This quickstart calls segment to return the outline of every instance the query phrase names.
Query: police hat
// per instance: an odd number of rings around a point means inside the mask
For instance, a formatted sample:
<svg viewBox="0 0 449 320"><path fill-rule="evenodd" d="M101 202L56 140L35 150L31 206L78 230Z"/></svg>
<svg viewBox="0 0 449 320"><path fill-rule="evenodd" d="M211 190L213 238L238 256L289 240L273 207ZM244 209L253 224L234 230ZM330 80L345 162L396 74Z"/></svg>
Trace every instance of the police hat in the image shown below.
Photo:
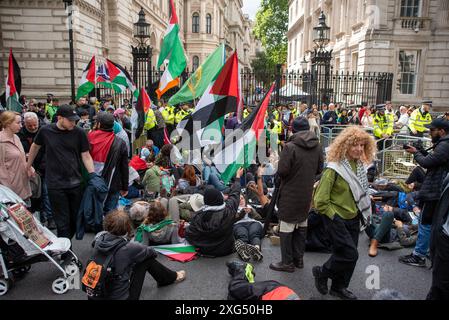
<svg viewBox="0 0 449 320"><path fill-rule="evenodd" d="M381 112L386 110L386 104L379 104L377 105L376 106L376 111L377 111Z"/></svg>
<svg viewBox="0 0 449 320"><path fill-rule="evenodd" d="M432 107L432 101L430 100L423 100L422 103L422 105L430 105L428 106Z"/></svg>

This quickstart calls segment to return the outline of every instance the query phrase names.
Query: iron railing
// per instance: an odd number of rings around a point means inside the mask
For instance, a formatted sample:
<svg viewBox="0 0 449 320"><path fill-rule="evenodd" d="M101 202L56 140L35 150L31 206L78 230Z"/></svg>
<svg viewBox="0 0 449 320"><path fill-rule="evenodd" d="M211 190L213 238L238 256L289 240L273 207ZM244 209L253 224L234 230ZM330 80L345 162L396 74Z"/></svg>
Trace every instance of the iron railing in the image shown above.
<svg viewBox="0 0 449 320"><path fill-rule="evenodd" d="M364 100L370 105L382 103L391 99L392 93L393 73L361 72L291 72L278 70L266 70L261 72L254 72L243 69L240 75L241 79L242 93L245 105L257 105L275 81L276 85L271 102L273 104L284 104L294 102L304 102L310 105L315 104L320 107L322 103L343 103L344 105L359 104ZM137 80L139 88L144 84L153 102L157 101L155 93L159 81L164 71L153 68L149 73L146 69L135 76L131 67L129 73ZM123 103L124 98L131 99L131 92L116 94L109 88L97 88L95 95L100 98L108 94L113 97L117 105ZM193 74L188 69L181 75L181 86ZM161 100L166 101L180 88L174 88L165 94ZM146 76L151 82L143 80Z"/></svg>

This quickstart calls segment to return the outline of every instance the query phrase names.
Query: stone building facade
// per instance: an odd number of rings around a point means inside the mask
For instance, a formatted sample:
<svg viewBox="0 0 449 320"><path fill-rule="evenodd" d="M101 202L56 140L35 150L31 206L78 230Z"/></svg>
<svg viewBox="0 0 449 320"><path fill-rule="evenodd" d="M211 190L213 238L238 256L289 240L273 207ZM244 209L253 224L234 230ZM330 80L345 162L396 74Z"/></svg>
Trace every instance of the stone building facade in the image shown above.
<svg viewBox="0 0 449 320"><path fill-rule="evenodd" d="M63 0L1 0L0 6L0 88L4 88L8 61L9 48L11 48L22 70L22 93L30 97L44 97L48 91L64 99L70 96L70 61L68 35L69 22L73 26L74 40L75 80L77 85L84 68L93 55L97 56L97 64L108 58L129 69L132 65L131 45L137 45L137 41L133 36L133 24L138 20L138 13L142 7L146 14L146 19L151 25L151 36L148 42L153 48L152 66L156 65L164 35L168 24L170 7L168 0L73 0L73 19L69 21ZM257 43L251 33L252 22L242 12L242 0L175 0L183 40L190 70L203 62L206 57L221 43L226 43L228 52L237 49L242 67L249 68L251 53L256 51Z"/></svg>
<svg viewBox="0 0 449 320"><path fill-rule="evenodd" d="M288 58L287 63L289 70L302 70L301 61L310 61L310 52L313 48L313 27L317 26L319 14L323 10L327 18L326 22L331 29L331 40L327 49L333 49L333 58L332 63L334 71L351 72L389 72L394 74L392 97L393 103L418 104L422 98L431 98L437 108L449 108L449 0L289 0Z"/></svg>

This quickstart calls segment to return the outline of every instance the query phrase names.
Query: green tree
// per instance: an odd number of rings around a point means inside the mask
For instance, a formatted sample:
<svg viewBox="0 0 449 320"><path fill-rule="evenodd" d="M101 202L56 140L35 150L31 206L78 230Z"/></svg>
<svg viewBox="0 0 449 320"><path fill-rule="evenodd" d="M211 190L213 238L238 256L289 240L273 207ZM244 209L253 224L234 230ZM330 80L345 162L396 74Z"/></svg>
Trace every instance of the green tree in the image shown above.
<svg viewBox="0 0 449 320"><path fill-rule="evenodd" d="M287 55L288 41L287 37L288 25L288 0L262 0L261 6L256 15L256 20L254 30L254 35L261 41L263 46L266 51L267 58L274 64L285 64L287 60Z"/></svg>
<svg viewBox="0 0 449 320"><path fill-rule="evenodd" d="M258 82L262 82L266 84L269 84L274 81L275 70L275 63L269 59L264 51L256 52L256 58L252 61L251 66L255 77Z"/></svg>

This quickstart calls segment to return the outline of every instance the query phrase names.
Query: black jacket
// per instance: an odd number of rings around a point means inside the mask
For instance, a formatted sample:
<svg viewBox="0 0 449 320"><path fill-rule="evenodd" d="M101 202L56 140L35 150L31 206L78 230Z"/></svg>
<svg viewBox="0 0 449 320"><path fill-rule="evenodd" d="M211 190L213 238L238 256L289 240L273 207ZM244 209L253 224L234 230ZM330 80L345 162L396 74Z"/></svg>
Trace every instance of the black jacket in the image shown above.
<svg viewBox="0 0 449 320"><path fill-rule="evenodd" d="M434 145L432 153L426 155L421 151L417 152L414 157L416 162L422 167L427 170L427 172L418 195L418 200L426 202L427 201L435 201L439 200L442 190L443 181L449 171L449 135L447 135L442 138Z"/></svg>
<svg viewBox="0 0 449 320"><path fill-rule="evenodd" d="M185 235L188 242L198 248L201 254L216 257L229 255L233 252L234 248L233 225L237 220L236 216L240 200L240 185L237 180L232 187L229 197L225 203L225 208L219 211L200 211L194 215L189 225L186 229Z"/></svg>
<svg viewBox="0 0 449 320"><path fill-rule="evenodd" d="M31 146L34 141L34 139L38 132L32 133L27 130L26 127L22 127L20 131L17 134L21 142L24 149L25 154L28 154L30 150ZM45 172L45 146L42 146L39 151L33 163L33 166L38 172L41 176L44 176Z"/></svg>
<svg viewBox="0 0 449 320"><path fill-rule="evenodd" d="M313 186L316 180L316 176L322 172L323 166L323 152L317 136L312 131L302 131L291 136L281 152L278 164L278 173L281 180L279 198L277 203L279 220L289 223L302 223L307 219L312 200Z"/></svg>
<svg viewBox="0 0 449 320"><path fill-rule="evenodd" d="M127 191L129 182L128 152L126 144L122 139L115 137L114 141L112 144L109 152L102 172L102 176L105 180L107 185L110 183L109 192ZM112 181L110 180L112 175Z"/></svg>
<svg viewBox="0 0 449 320"><path fill-rule="evenodd" d="M434 213L430 243L430 254L432 262L438 245L438 241L441 241L441 234L443 234L443 227L446 223L448 219L449 211L449 174L443 183L444 189ZM443 248L438 248L440 250Z"/></svg>
<svg viewBox="0 0 449 320"><path fill-rule="evenodd" d="M323 117L323 118L321 122L322 125L333 125L337 124L338 117L335 111L327 111Z"/></svg>
<svg viewBox="0 0 449 320"><path fill-rule="evenodd" d="M133 268L136 264L150 258L156 258L157 254L152 248L135 242L129 242L118 250L115 255L112 266L114 277L111 283L108 284L108 295L107 300L125 300L129 297L130 278ZM96 236L93 245L95 249L103 253L113 252L114 248L119 245L124 241L124 238L113 235L107 232L102 232Z"/></svg>

